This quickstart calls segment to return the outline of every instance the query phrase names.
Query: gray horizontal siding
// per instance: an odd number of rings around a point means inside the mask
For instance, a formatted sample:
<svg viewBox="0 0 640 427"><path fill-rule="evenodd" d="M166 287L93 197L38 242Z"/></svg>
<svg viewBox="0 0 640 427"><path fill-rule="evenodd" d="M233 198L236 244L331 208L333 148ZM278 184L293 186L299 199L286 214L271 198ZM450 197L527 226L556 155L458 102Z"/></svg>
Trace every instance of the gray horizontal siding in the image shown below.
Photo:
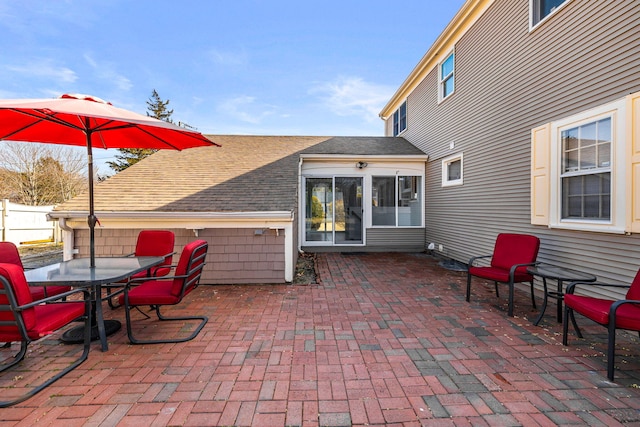
<svg viewBox="0 0 640 427"><path fill-rule="evenodd" d="M366 230L366 246L344 246L340 245L328 246L314 246L302 247L301 249L306 252L377 252L386 251L409 252L420 252L424 250L424 228L414 228L410 229L402 228L370 228Z"/></svg>
<svg viewBox="0 0 640 427"><path fill-rule="evenodd" d="M542 240L540 260L592 272L605 281L629 282L640 266L640 236L555 230L530 225L530 130L538 125L583 111L640 90L640 2L631 0L609 1L572 1L533 32L528 29L528 0L497 0L456 45L456 87L454 95L437 105L437 69L432 70L408 98L408 130L402 135L431 156L427 166L425 207L426 223L426 243L442 244L445 255L466 262L473 255L491 252L496 235L501 232L536 233ZM441 188L441 158L460 152L464 153L464 186ZM455 149L448 148L455 141Z"/></svg>
<svg viewBox="0 0 640 427"><path fill-rule="evenodd" d="M389 250L397 249L410 250L424 250L424 234L425 232L423 228L413 228L409 229L397 228L371 228L366 230L366 240L368 248L385 248Z"/></svg>

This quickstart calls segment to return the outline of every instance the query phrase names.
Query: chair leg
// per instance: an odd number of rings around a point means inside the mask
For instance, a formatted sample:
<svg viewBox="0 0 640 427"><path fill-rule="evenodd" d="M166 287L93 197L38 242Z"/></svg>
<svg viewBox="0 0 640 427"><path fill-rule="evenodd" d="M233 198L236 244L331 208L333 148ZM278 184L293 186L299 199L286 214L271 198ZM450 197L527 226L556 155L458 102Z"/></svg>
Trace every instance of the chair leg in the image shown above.
<svg viewBox="0 0 640 427"><path fill-rule="evenodd" d="M171 317L163 316L160 311L160 306L154 306L159 320L164 321L200 320L200 322L192 334L186 337L173 339L153 340L141 340L134 337L132 331L131 325L130 310L125 310L128 338L132 344L148 344L171 343L177 343L189 341L196 337L208 321L208 316L193 316Z"/></svg>
<svg viewBox="0 0 640 427"><path fill-rule="evenodd" d="M607 376L610 381L614 382L615 352L616 329L615 322L609 322L608 329L608 340L607 363Z"/></svg>
<svg viewBox="0 0 640 427"><path fill-rule="evenodd" d="M583 338L583 336L578 326L575 318L575 314L573 310L571 308L569 311L569 316L577 336L580 338ZM566 314L566 309L565 312Z"/></svg>
<svg viewBox="0 0 640 427"><path fill-rule="evenodd" d="M35 387L25 394L15 399L6 401L0 401L0 408L5 408L17 404L26 400L35 395L64 376L84 362L87 359L91 342L91 317L89 314L89 309L87 305L85 317L84 338L84 346L82 354L71 364L43 383ZM15 361L8 365L8 367L3 367L0 371L1 372L21 361L24 356L28 343L23 341L21 345L21 351L16 357Z"/></svg>
<svg viewBox="0 0 640 427"><path fill-rule="evenodd" d="M19 352L13 357L13 361L10 362L0 367L0 372L4 372L4 371L9 369L17 364L24 359L27 350L28 342L24 341L21 341L21 347ZM12 343L8 343L10 348L11 344Z"/></svg>
<svg viewBox="0 0 640 427"><path fill-rule="evenodd" d="M532 305L533 309L537 309L535 298L534 289L534 283L532 280L530 283L531 297Z"/></svg>
<svg viewBox="0 0 640 427"><path fill-rule="evenodd" d="M563 334L562 343L565 346L567 346L568 338L568 320L570 315L569 312L572 311L570 312L574 311L565 305L564 310Z"/></svg>
<svg viewBox="0 0 640 427"><path fill-rule="evenodd" d="M510 280L509 284L509 289L508 310L508 315L509 317L513 317L514 302L514 284L513 280Z"/></svg>
<svg viewBox="0 0 640 427"><path fill-rule="evenodd" d="M499 298L498 282L496 282L498 281L494 282L495 291L496 293L496 297Z"/></svg>
<svg viewBox="0 0 640 427"><path fill-rule="evenodd" d="M111 294L111 290L108 288L106 288L106 294L107 294L106 298L109 306L112 310L118 307L113 303L113 297Z"/></svg>
<svg viewBox="0 0 640 427"><path fill-rule="evenodd" d="M467 276L467 282L466 297L466 301L469 302L470 300L471 278L471 274L468 273Z"/></svg>
<svg viewBox="0 0 640 427"><path fill-rule="evenodd" d="M124 291L124 288L122 287L117 290L113 292L112 291L113 286L105 286L107 287L102 287L107 290L106 291L106 297L103 299L106 299L108 304L111 309L115 309L119 307L121 306L116 304L115 305L114 298L116 297Z"/></svg>

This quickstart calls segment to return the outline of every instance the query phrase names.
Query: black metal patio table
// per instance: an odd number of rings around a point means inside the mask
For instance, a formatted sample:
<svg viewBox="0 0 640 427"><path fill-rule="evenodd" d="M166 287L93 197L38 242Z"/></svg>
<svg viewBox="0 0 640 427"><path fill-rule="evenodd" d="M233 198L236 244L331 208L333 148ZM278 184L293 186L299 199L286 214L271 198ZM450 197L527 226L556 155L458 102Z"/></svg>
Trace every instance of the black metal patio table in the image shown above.
<svg viewBox="0 0 640 427"><path fill-rule="evenodd" d="M539 315L533 324L537 326L542 319L547 306L547 302L549 297L553 298L557 300L557 321L562 323L562 307L564 295L563 282L572 282L576 281L585 282L593 282L597 279L595 275L555 265L541 263L534 266L527 267L528 273L541 278L543 282L544 294L543 306ZM548 291L547 284L547 279L556 280L557 286L556 291Z"/></svg>
<svg viewBox="0 0 640 427"><path fill-rule="evenodd" d="M77 258L43 267L25 271L25 275L29 285L36 286L70 285L74 287L87 287L91 289L91 298L93 302L93 310L95 314L95 322L91 322L97 327L97 335L92 330L92 339L100 338L102 351L106 351L108 347L106 336L120 329L121 323L117 320L104 321L101 302L102 286L124 280L139 272L143 271L160 264L164 261L164 257L97 257L95 261L95 267L91 267L89 258ZM63 337L63 341L76 342L78 337L82 340L83 333L82 326L66 331Z"/></svg>

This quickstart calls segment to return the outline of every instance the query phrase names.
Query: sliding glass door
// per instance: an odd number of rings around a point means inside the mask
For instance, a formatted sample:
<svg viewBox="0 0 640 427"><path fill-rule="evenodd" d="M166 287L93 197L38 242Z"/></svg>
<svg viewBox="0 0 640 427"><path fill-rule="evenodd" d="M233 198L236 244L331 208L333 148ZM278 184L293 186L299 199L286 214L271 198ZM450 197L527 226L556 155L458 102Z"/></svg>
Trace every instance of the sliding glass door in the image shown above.
<svg viewBox="0 0 640 427"><path fill-rule="evenodd" d="M363 177L337 177L333 178L305 178L305 243L321 245L324 243L340 245L363 244Z"/></svg>

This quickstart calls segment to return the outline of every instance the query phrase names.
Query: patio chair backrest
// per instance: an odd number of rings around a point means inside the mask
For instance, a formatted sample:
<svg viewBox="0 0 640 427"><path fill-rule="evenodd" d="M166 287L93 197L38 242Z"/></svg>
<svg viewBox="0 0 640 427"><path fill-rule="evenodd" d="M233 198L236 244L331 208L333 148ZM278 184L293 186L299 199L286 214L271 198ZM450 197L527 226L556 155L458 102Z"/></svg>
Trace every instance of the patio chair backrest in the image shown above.
<svg viewBox="0 0 640 427"><path fill-rule="evenodd" d="M634 278L629 289L628 290L626 295L626 299L631 300L640 300L640 269L639 269Z"/></svg>
<svg viewBox="0 0 640 427"><path fill-rule="evenodd" d="M540 245L540 241L538 237L531 235L523 234L501 233L497 237L490 266L508 270L515 264L527 264L535 262L536 260Z"/></svg>
<svg viewBox="0 0 640 427"><path fill-rule="evenodd" d="M0 243L0 263L5 263L14 264L19 266L24 269L19 253L18 249L14 243L5 241Z"/></svg>
<svg viewBox="0 0 640 427"><path fill-rule="evenodd" d="M175 278L172 285L171 294L176 297L181 298L186 295L197 286L201 276L208 248L208 243L204 240L196 240L186 245L182 252L177 266L175 272Z"/></svg>
<svg viewBox="0 0 640 427"><path fill-rule="evenodd" d="M135 252L135 256L162 256L167 255L161 265L154 268L153 276L160 276L168 274L170 270L169 268L162 268L162 266L170 266L173 259L175 236L172 231L164 230L142 230L138 235Z"/></svg>
<svg viewBox="0 0 640 427"><path fill-rule="evenodd" d="M22 335L18 328L17 314L14 310L18 306L30 303L33 301L29 287L25 277L23 269L17 265L9 263L0 263L0 342L5 342L18 341L22 339ZM26 330L31 330L37 321L34 307L21 311L22 320Z"/></svg>

